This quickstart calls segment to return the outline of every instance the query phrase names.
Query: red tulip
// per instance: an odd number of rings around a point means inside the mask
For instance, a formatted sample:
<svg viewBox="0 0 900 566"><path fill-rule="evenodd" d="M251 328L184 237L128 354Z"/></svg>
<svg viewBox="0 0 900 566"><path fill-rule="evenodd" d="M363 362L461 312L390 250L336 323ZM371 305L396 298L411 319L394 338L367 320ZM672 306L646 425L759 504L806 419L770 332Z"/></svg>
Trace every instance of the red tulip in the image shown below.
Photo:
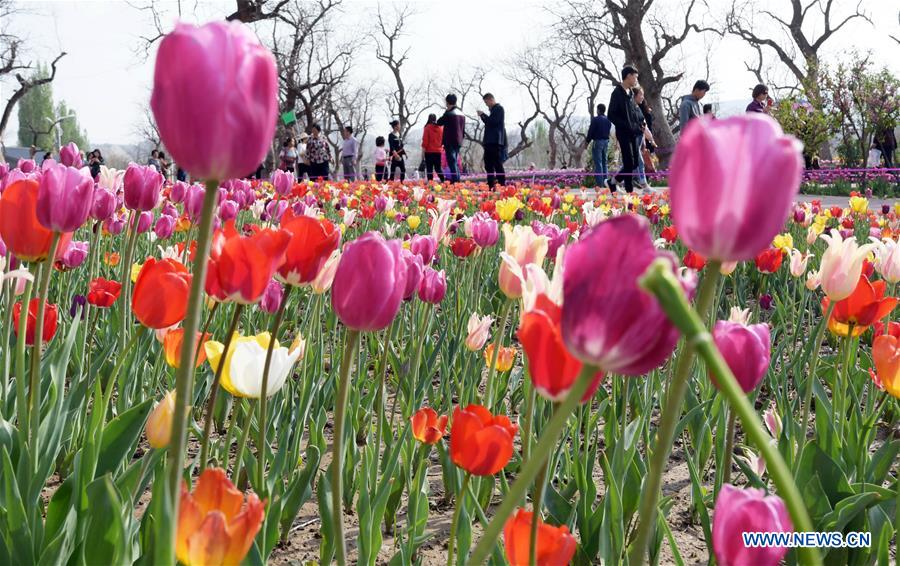
<svg viewBox="0 0 900 566"><path fill-rule="evenodd" d="M232 221L215 233L209 259L208 273L205 283L206 292L211 297L220 301L230 300L244 304L253 304L260 299L273 275L284 260L285 251L290 243L290 235L287 231L265 228L250 236L242 236L238 234Z"/></svg>
<svg viewBox="0 0 900 566"><path fill-rule="evenodd" d="M782 263L784 254L780 248L768 248L759 253L755 259L756 266L760 272L768 274L774 273L778 271Z"/></svg>
<svg viewBox="0 0 900 566"><path fill-rule="evenodd" d="M473 475L484 476L495 474L504 468L513 454L513 438L518 428L504 415L493 416L485 407L473 404L463 409L457 407L454 411L451 432L451 442L450 451L452 462Z"/></svg>
<svg viewBox="0 0 900 566"><path fill-rule="evenodd" d="M173 259L156 260L155 258L148 258L141 268L134 286L132 302L132 310L136 318L147 327L155 329L167 328L181 322L186 315L188 299L192 276L184 265Z"/></svg>
<svg viewBox="0 0 900 566"><path fill-rule="evenodd" d="M536 537L535 562L536 566L567 566L577 550L577 542L565 525L556 527L546 524L539 517ZM534 514L523 509L518 509L515 515L509 518L505 524L503 533L506 556L511 566L528 566L530 562L531 527Z"/></svg>
<svg viewBox="0 0 900 566"><path fill-rule="evenodd" d="M688 250L683 259L683 264L687 267L699 271L703 269L706 265L706 261L704 257L698 253L692 250Z"/></svg>
<svg viewBox="0 0 900 566"><path fill-rule="evenodd" d="M435 444L443 437L447 425L448 417L445 415L439 417L433 409L428 407L418 410L411 418L411 423L412 433L415 438L422 443L431 445Z"/></svg>
<svg viewBox="0 0 900 566"><path fill-rule="evenodd" d="M290 240L285 252L285 260L278 269L276 278L288 285L296 286L311 283L331 254L340 245L341 233L329 220L320 220L305 216L296 216L290 210L283 216L280 227L290 235Z"/></svg>
<svg viewBox="0 0 900 566"><path fill-rule="evenodd" d="M474 252L477 246L474 240L475 239L459 237L452 240L450 246L452 253L456 256L462 258L468 257Z"/></svg>
<svg viewBox="0 0 900 566"><path fill-rule="evenodd" d="M102 308L107 308L112 306L121 293L121 284L120 282L98 277L90 282L87 296L87 300L89 304Z"/></svg>
<svg viewBox="0 0 900 566"><path fill-rule="evenodd" d="M53 338L57 330L58 320L58 308L56 304L46 303L43 315L42 342L47 343ZM34 336L35 326L37 319L37 313L40 302L40 298L33 298L29 303L27 317L25 343L30 346L35 344ZM20 319L22 307L22 302L17 302L13 307L13 326L16 336L18 337Z"/></svg>
<svg viewBox="0 0 900 566"><path fill-rule="evenodd" d="M850 296L836 303L828 324L829 330L836 335L849 336L851 325L853 336L859 336L869 327L889 314L897 305L899 299L891 297L885 297L886 283L883 279L872 283L866 275L861 275L856 288ZM828 308L830 301L826 296L822 302L823 311Z"/></svg>

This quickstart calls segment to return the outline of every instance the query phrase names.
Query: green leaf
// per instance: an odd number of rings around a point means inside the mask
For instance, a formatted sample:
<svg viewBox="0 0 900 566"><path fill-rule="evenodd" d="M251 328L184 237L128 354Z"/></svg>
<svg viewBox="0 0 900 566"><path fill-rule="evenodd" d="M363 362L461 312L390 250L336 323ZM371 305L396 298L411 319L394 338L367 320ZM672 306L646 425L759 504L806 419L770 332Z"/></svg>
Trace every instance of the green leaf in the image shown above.
<svg viewBox="0 0 900 566"><path fill-rule="evenodd" d="M0 521L0 531L11 554L15 564L30 564L34 563L32 536L24 506L24 502L21 497L12 464L6 449L0 447L0 470L2 470L2 490L0 490L0 507L3 511ZM30 506L37 502L29 502Z"/></svg>
<svg viewBox="0 0 900 566"><path fill-rule="evenodd" d="M127 459L133 452L142 431L147 418L152 408L153 399L148 399L140 404L126 411L108 423L104 428L95 477L99 477L107 473L114 472L123 462L127 464Z"/></svg>
<svg viewBox="0 0 900 566"><path fill-rule="evenodd" d="M88 491L87 528L85 542L82 547L84 562L88 564L125 564L127 560L127 548L130 544L130 538L127 534L123 518L124 511L121 497L111 479L111 475L107 474L89 484Z"/></svg>
<svg viewBox="0 0 900 566"><path fill-rule="evenodd" d="M822 519L821 528L824 531L842 531L847 524L872 504L880 499L878 494L873 492L867 492L848 497L839 502L832 512L827 515Z"/></svg>

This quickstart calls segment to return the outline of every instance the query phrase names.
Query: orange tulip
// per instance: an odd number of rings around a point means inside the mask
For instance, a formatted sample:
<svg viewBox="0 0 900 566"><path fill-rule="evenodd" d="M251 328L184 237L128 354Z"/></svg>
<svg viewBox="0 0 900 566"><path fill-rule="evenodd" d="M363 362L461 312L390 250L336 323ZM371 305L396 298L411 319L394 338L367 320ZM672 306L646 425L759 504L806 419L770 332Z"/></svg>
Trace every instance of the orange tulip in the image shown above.
<svg viewBox="0 0 900 566"><path fill-rule="evenodd" d="M512 367L515 359L516 351L516 347L501 347L499 351L495 365L495 369L499 372L504 372L509 371ZM484 353L485 361L489 368L489 366L493 358L494 344L492 343L485 348Z"/></svg>
<svg viewBox="0 0 900 566"><path fill-rule="evenodd" d="M22 179L7 186L0 198L0 237L5 243L10 253L16 256L19 260L31 262L44 260L49 255L53 233L42 225L37 219L37 208L38 182L30 179ZM57 248L57 259L67 249L72 233L63 233Z"/></svg>
<svg viewBox="0 0 900 566"><path fill-rule="evenodd" d="M511 458L513 451L513 438L519 428L504 415L493 416L485 407L473 404L463 409L457 407L454 411L451 432L450 450L452 462L472 474L480 476L492 475L503 469Z"/></svg>
<svg viewBox="0 0 900 566"><path fill-rule="evenodd" d="M415 438L423 443L431 445L435 444L443 437L447 425L448 417L445 415L439 417L433 409L427 407L419 410L411 417L411 423L412 433Z"/></svg>
<svg viewBox="0 0 900 566"><path fill-rule="evenodd" d="M170 390L155 407L148 417L145 427L145 432L149 443L151 447L159 449L167 447L170 441L173 417L175 406L175 390Z"/></svg>
<svg viewBox="0 0 900 566"><path fill-rule="evenodd" d="M182 485L176 539L176 555L179 561L187 566L238 566L249 550L264 518L265 503L252 493L248 495L245 504L243 495L226 476L225 470L217 468L207 468L199 477L193 494L189 493L186 483Z"/></svg>
<svg viewBox="0 0 900 566"><path fill-rule="evenodd" d="M112 267L117 267L121 260L121 257L119 253L115 252L105 252L104 257L104 263Z"/></svg>
<svg viewBox="0 0 900 566"><path fill-rule="evenodd" d="M172 329L164 335L163 342L163 347L167 364L171 367L176 369L180 366L181 353L184 335L184 328ZM199 351L199 355L195 355L196 359L195 367L199 367L206 359L206 352L203 346L212 336L208 333L201 335L198 331L196 347Z"/></svg>
<svg viewBox="0 0 900 566"><path fill-rule="evenodd" d="M873 376L873 380L894 397L900 398L900 339L887 333L874 339L872 350L872 355L874 362L877 376Z"/></svg>
<svg viewBox="0 0 900 566"><path fill-rule="evenodd" d="M565 525L557 527L549 525L538 519L535 565L540 566L565 566L570 562L577 548L577 542ZM511 566L528 566L530 562L530 541L533 513L518 508L517 513L508 519L504 527L504 543L507 559Z"/></svg>
<svg viewBox="0 0 900 566"><path fill-rule="evenodd" d="M289 232L267 228L259 230L251 236L243 236L239 235L232 221L214 235L205 284L205 288L208 295L218 301L230 300L244 304L255 304L261 297L273 275L284 260L286 250L291 238Z"/></svg>
<svg viewBox="0 0 900 566"><path fill-rule="evenodd" d="M132 310L136 318L147 327L155 329L167 328L180 322L185 318L192 277L182 263L173 259L156 260L155 258L148 258L141 268L134 286L132 304Z"/></svg>
<svg viewBox="0 0 900 566"><path fill-rule="evenodd" d="M852 325L852 336L859 336L871 325L887 316L897 306L897 299L892 297L884 297L886 285L885 281L881 280L871 283L866 275L861 275L857 285L852 294L848 297L835 303L833 312L828 322L829 330L834 334L842 336L848 336ZM828 308L830 301L827 297L822 300L823 310Z"/></svg>
<svg viewBox="0 0 900 566"><path fill-rule="evenodd" d="M311 283L317 275L334 250L338 248L342 232L326 219L320 220L305 216L295 216L292 210L288 210L281 222L281 228L290 233L290 241L285 254L285 261L279 268L276 277L282 282L289 285L297 286Z"/></svg>

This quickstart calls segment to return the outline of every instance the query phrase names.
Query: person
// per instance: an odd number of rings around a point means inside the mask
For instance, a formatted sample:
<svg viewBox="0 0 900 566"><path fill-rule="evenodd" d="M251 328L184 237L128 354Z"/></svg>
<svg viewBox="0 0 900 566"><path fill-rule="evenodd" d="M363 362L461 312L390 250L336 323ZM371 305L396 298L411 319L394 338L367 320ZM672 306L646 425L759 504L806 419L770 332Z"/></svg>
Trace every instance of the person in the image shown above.
<svg viewBox="0 0 900 566"><path fill-rule="evenodd" d="M331 158L328 146L324 138L321 134L321 127L317 124L313 124L311 128L312 136L308 138L306 151L309 162L309 168L308 172L310 179L329 179L329 165Z"/></svg>
<svg viewBox="0 0 900 566"><path fill-rule="evenodd" d="M176 181L187 182L188 178L187 171L180 166L176 164ZM255 173L255 178L260 179L262 175L263 164L261 163L258 167Z"/></svg>
<svg viewBox="0 0 900 566"><path fill-rule="evenodd" d="M388 179L393 180L397 169L400 171L400 181L405 180L405 175L406 171L405 164L405 160L406 154L400 134L400 123L397 119L390 121L392 131L388 136L388 143L391 159Z"/></svg>
<svg viewBox="0 0 900 566"><path fill-rule="evenodd" d="M505 112L503 108L491 93L485 93L482 98L490 113L477 110L478 115L485 126L483 136L484 164L487 177L488 188L492 190L497 183L504 187L506 180L503 164L506 158L507 137L505 127Z"/></svg>
<svg viewBox="0 0 900 566"><path fill-rule="evenodd" d="M295 171L298 154L295 141L293 137L290 137L284 140L282 149L279 154L279 169L283 171L291 172Z"/></svg>
<svg viewBox="0 0 900 566"><path fill-rule="evenodd" d="M89 156L88 164L90 172L91 177L96 180L101 172L101 167L104 163L101 151L98 149L94 149Z"/></svg>
<svg viewBox="0 0 900 566"><path fill-rule="evenodd" d="M752 100L747 106L745 110L748 113L768 113L767 101L769 99L767 86L762 84L758 84L753 88L752 95Z"/></svg>
<svg viewBox="0 0 900 566"><path fill-rule="evenodd" d="M438 119L437 124L443 127L442 144L445 152L449 171L448 178L449 182L456 182L460 180L459 163L459 155L464 137L465 125L465 116L457 106L457 95L450 93L445 96L446 109L443 115Z"/></svg>
<svg viewBox="0 0 900 566"><path fill-rule="evenodd" d="M375 165L375 180L380 182L386 180L387 152L385 149L385 139L382 135L375 138L375 148L373 156Z"/></svg>
<svg viewBox="0 0 900 566"><path fill-rule="evenodd" d="M353 135L353 130L351 126L347 126L342 129L342 134L343 140L341 148L341 159L343 168L344 180L352 182L356 180L356 162L359 151L359 142Z"/></svg>
<svg viewBox="0 0 900 566"><path fill-rule="evenodd" d="M307 154L307 141L309 136L306 132L302 132L299 137L299 142L297 148L298 153L297 164L297 179L301 179L308 177L309 169L309 164Z"/></svg>
<svg viewBox="0 0 900 566"><path fill-rule="evenodd" d="M649 184L647 183L646 172L655 172L652 162L651 154L655 149L655 141L652 134L652 128L654 117L652 110L647 102L642 88L638 87L634 91L633 98L641 113L642 129L641 133L637 137L637 142L639 150L638 157L638 181L643 189L649 188Z"/></svg>
<svg viewBox="0 0 900 566"><path fill-rule="evenodd" d="M711 119L715 119L716 117L713 110L713 104L708 103L703 105L702 109L704 117L705 116L709 115Z"/></svg>
<svg viewBox="0 0 900 566"><path fill-rule="evenodd" d="M158 171L160 171L159 150L155 149L151 151L150 159L149 157L147 164L148 165L154 168Z"/></svg>
<svg viewBox="0 0 900 566"><path fill-rule="evenodd" d="M436 114L429 114L423 133L422 144L426 177L428 181L432 182L435 172L442 183L445 179L441 167L441 159L443 128L437 124L437 118Z"/></svg>
<svg viewBox="0 0 900 566"><path fill-rule="evenodd" d="M586 138L588 142L592 142L592 149L591 153L595 175L595 182L598 187L602 187L606 180L608 172L608 153L609 137L612 126L612 124L606 115L606 104L598 104L596 108L596 115L591 119L590 124Z"/></svg>
<svg viewBox="0 0 900 566"><path fill-rule="evenodd" d="M164 180L169 181L171 180L170 167L171 164L164 152L158 152L159 168L160 173L163 175Z"/></svg>
<svg viewBox="0 0 900 566"><path fill-rule="evenodd" d="M884 128L875 135L874 141L874 145L881 153L885 168L892 169L895 165L893 157L897 147L897 142L893 127L888 126Z"/></svg>
<svg viewBox="0 0 900 566"><path fill-rule="evenodd" d="M682 133L690 120L701 117L701 110L700 101L710 89L710 85L704 80L697 80L694 85L691 93L682 97L679 108L679 121Z"/></svg>
<svg viewBox="0 0 900 566"><path fill-rule="evenodd" d="M638 83L638 71L633 66L627 65L621 71L622 82L615 87L611 95L608 113L609 119L615 127L615 134L622 156L622 167L615 177L607 178L607 186L615 192L618 182L623 182L627 193L633 193L634 173L637 167L638 154L639 150L636 143L637 137L642 131L640 110L634 102L632 90Z"/></svg>

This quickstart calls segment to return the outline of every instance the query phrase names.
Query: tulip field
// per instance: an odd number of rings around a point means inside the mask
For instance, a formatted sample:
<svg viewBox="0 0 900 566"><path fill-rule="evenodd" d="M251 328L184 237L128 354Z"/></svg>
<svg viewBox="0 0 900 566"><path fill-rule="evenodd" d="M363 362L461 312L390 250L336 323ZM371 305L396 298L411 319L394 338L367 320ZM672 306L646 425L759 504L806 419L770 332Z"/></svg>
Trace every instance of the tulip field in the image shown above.
<svg viewBox="0 0 900 566"><path fill-rule="evenodd" d="M796 201L803 172L801 146L766 115L696 120L682 134L670 167L668 189L637 195L520 182L491 191L482 183L302 181L280 170L264 181L245 178L267 152L277 115L275 69L271 55L237 23L179 26L160 43L151 105L167 148L196 181L167 183L154 168L135 164L91 178L72 146L40 165L24 160L0 176L0 564L492 564L497 565L632 564L895 564L900 494L897 429L900 418L899 208L854 194L842 207ZM202 89L204 106L228 109L229 119L211 119L190 101ZM782 533L767 544L752 544L746 533ZM165 64L176 56L191 64Z"/></svg>

